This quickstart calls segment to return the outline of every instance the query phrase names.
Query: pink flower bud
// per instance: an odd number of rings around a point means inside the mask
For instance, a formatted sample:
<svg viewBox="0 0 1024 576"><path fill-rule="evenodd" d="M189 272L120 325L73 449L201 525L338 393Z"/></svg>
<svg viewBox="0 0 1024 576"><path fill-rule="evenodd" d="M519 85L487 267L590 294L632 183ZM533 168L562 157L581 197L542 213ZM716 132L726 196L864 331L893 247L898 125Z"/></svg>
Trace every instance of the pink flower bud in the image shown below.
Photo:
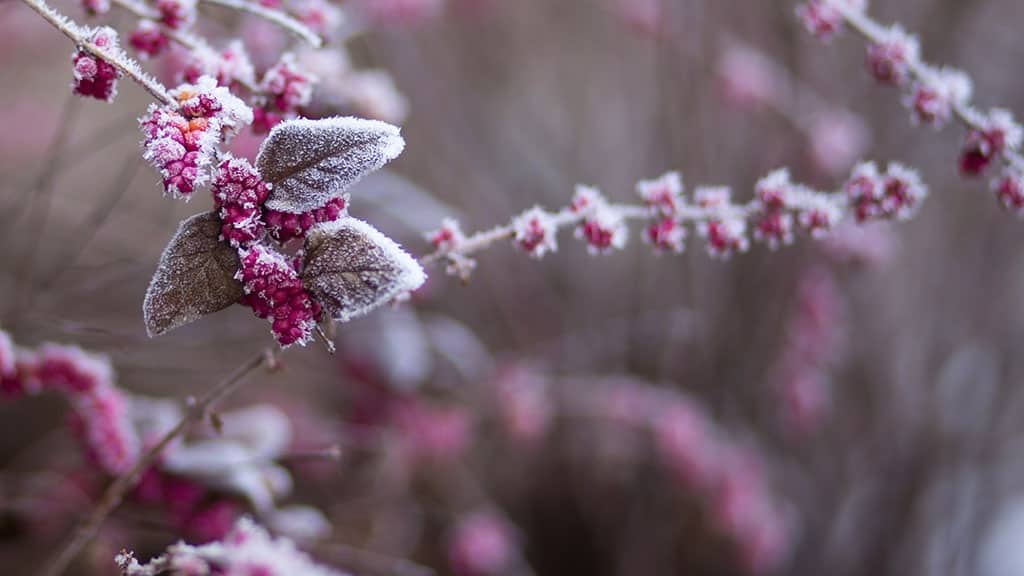
<svg viewBox="0 0 1024 576"><path fill-rule="evenodd" d="M169 40L160 30L159 26L152 20L144 19L139 21L139 24L129 37L129 43L132 47L139 55L143 59L155 57L163 52L169 44Z"/></svg>
<svg viewBox="0 0 1024 576"><path fill-rule="evenodd" d="M169 28L176 30L184 29L192 26L195 22L197 15L197 0L155 0L155 6L160 14L160 21Z"/></svg>
<svg viewBox="0 0 1024 576"><path fill-rule="evenodd" d="M623 249L628 237L628 231L624 219L616 208L610 206L597 189L590 187L578 185L570 208L573 212L583 215L583 220L576 229L575 236L587 242L589 253L594 254L606 253L614 249Z"/></svg>
<svg viewBox="0 0 1024 576"><path fill-rule="evenodd" d="M553 216L538 207L534 207L515 218L512 223L514 234L514 240L519 247L535 258L540 258L549 252L557 251L557 227Z"/></svg>
<svg viewBox="0 0 1024 576"><path fill-rule="evenodd" d="M1019 169L1010 167L1004 170L1003 174L992 183L993 189L1002 205L1008 209L1013 211L1019 215L1024 215L1024 177Z"/></svg>
<svg viewBox="0 0 1024 576"><path fill-rule="evenodd" d="M675 216L680 208L684 203L683 194L684 189L681 176L678 172L669 172L654 180L645 180L637 183L636 188L638 194L651 211L652 215Z"/></svg>
<svg viewBox="0 0 1024 576"><path fill-rule="evenodd" d="M511 528L506 521L490 512L476 512L460 520L449 540L449 559L453 572L460 576L497 576L505 570L514 558L515 552L515 538Z"/></svg>
<svg viewBox="0 0 1024 576"><path fill-rule="evenodd" d="M918 63L920 50L918 40L914 37L909 35L898 25L884 31L879 41L869 44L867 51L867 63L869 70L876 80L882 84L898 86L907 81L910 71L910 67Z"/></svg>
<svg viewBox="0 0 1024 576"><path fill-rule="evenodd" d="M993 159L1001 154L1008 148L1020 148L1023 133L1021 127L1015 120L1010 112L1000 109L994 109L986 116L976 113L972 114L974 123L980 125L981 129L972 129L969 133L961 153L960 166L962 173L969 175L978 175L986 169Z"/></svg>
<svg viewBox="0 0 1024 576"><path fill-rule="evenodd" d="M914 121L923 123L938 127L945 125L951 118L955 108L965 106L969 100L972 92L970 79L961 71L949 69L935 70L927 69L924 77L915 84L911 92L905 100L906 105L911 110Z"/></svg>
<svg viewBox="0 0 1024 576"><path fill-rule="evenodd" d="M664 217L646 226L644 230L644 240L652 246L660 253L665 252L682 253L685 248L685 239L687 235L687 230L681 223L671 217Z"/></svg>
<svg viewBox="0 0 1024 576"><path fill-rule="evenodd" d="M465 240L465 236L458 222L451 218L445 218L442 222L441 227L427 235L427 239L433 246L436 250L449 251L457 249L460 244Z"/></svg>
<svg viewBox="0 0 1024 576"><path fill-rule="evenodd" d="M269 190L256 171L247 160L228 156L219 166L212 184L212 194L222 222L221 238L235 247L244 247L259 239L264 231L264 224L261 218L261 207L269 194Z"/></svg>

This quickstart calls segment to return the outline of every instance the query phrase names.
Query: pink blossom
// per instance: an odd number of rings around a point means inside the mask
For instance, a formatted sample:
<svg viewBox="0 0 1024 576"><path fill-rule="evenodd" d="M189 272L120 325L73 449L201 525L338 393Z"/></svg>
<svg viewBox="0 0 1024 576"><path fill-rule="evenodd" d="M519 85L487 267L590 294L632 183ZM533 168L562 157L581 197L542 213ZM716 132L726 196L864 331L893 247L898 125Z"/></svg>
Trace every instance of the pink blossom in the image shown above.
<svg viewBox="0 0 1024 576"><path fill-rule="evenodd" d="M457 407L433 406L423 402L410 400L396 405L392 418L401 433L410 456L418 462L443 462L458 458L466 451L470 443L470 433L471 421L469 415L463 410Z"/></svg>
<svg viewBox="0 0 1024 576"><path fill-rule="evenodd" d="M644 240L660 253L665 252L680 253L684 252L687 229L673 217L664 217L647 225L644 231Z"/></svg>
<svg viewBox="0 0 1024 576"><path fill-rule="evenodd" d="M900 26L893 26L882 33L879 41L870 43L867 49L867 64L870 71L877 81L883 84L898 86L904 84L909 77L910 67L917 64L920 50L918 41L915 37L908 35Z"/></svg>
<svg viewBox="0 0 1024 576"><path fill-rule="evenodd" d="M267 131L282 120L294 117L298 109L310 103L316 78L300 69L293 54L288 53L283 55L279 62L265 73L260 85L261 90L267 95L268 99L263 106L258 107L257 121L253 126L259 131Z"/></svg>
<svg viewBox="0 0 1024 576"><path fill-rule="evenodd" d="M980 125L981 129L973 129L969 132L961 154L960 164L961 172L966 175L977 175L984 171L995 157L1001 154L1008 148L1016 148L1020 147L1024 133L1010 112L1000 109L994 109L986 115L972 113L974 123Z"/></svg>
<svg viewBox="0 0 1024 576"><path fill-rule="evenodd" d="M526 444L531 444L541 439L550 427L552 417L548 383L538 372L527 367L514 365L505 368L499 372L494 383L500 417L503 426L511 438Z"/></svg>
<svg viewBox="0 0 1024 576"><path fill-rule="evenodd" d="M842 13L834 4L844 3L847 9L858 11L864 11L865 0L810 0L797 7L796 14L808 31L820 39L829 40L842 29L843 19Z"/></svg>
<svg viewBox="0 0 1024 576"><path fill-rule="evenodd" d="M491 512L482 511L473 513L460 519L449 539L448 556L453 572L461 576L494 576L503 572L515 557L515 537L507 522Z"/></svg>
<svg viewBox="0 0 1024 576"><path fill-rule="evenodd" d="M970 80L962 71L950 69L937 70L925 67L923 77L917 81L905 101L915 121L939 127L949 122L955 109L965 107L971 96L972 89Z"/></svg>
<svg viewBox="0 0 1024 576"><path fill-rule="evenodd" d="M618 210L609 204L597 190L590 187L578 185L571 208L575 212L583 216L581 223L577 226L575 236L587 242L588 250L591 254L606 253L614 249L622 249L625 245L628 235L628 230L624 219Z"/></svg>
<svg viewBox="0 0 1024 576"><path fill-rule="evenodd" d="M446 0L353 0L353 6L372 22L390 26L409 26L421 24L440 15L445 5Z"/></svg>
<svg viewBox="0 0 1024 576"><path fill-rule="evenodd" d="M683 400L676 400L658 412L651 424L659 458L681 484L688 490L705 490L713 485L718 464L717 452L719 447L705 413L699 405Z"/></svg>
<svg viewBox="0 0 1024 576"><path fill-rule="evenodd" d="M769 60L761 53L749 48L730 44L725 50L718 65L718 78L726 98L737 106L750 107L773 103L779 101L785 92L785 78L781 77L774 63Z"/></svg>
<svg viewBox="0 0 1024 576"><path fill-rule="evenodd" d="M166 49L169 44L169 40L161 31L158 24L152 20L141 19L136 28L129 36L129 44L139 55L143 59L155 57L159 55Z"/></svg>
<svg viewBox="0 0 1024 576"><path fill-rule="evenodd" d="M514 233L514 240L519 247L535 258L542 258L546 253L557 251L557 227L553 216L538 207L534 207L521 214L513 220L512 225Z"/></svg>
<svg viewBox="0 0 1024 576"><path fill-rule="evenodd" d="M656 179L639 181L636 186L637 192L645 204L651 211L652 215L671 216L677 215L679 210L685 203L682 195L684 190L681 175L677 172L669 172Z"/></svg>
<svg viewBox="0 0 1024 576"><path fill-rule="evenodd" d="M449 251L457 249L461 243L465 241L465 236L457 220L450 218L446 218L442 220L440 228L427 234L427 239L436 250Z"/></svg>
<svg viewBox="0 0 1024 576"><path fill-rule="evenodd" d="M154 4L160 14L160 19L163 24L169 28L176 30L183 29L190 27L194 24L197 16L197 0L155 0Z"/></svg>
<svg viewBox="0 0 1024 576"><path fill-rule="evenodd" d="M1012 167L1008 167L1003 172L1001 176L993 181L992 185L993 189L1002 205L1008 209L1013 211L1019 215L1024 215L1024 177L1019 169Z"/></svg>

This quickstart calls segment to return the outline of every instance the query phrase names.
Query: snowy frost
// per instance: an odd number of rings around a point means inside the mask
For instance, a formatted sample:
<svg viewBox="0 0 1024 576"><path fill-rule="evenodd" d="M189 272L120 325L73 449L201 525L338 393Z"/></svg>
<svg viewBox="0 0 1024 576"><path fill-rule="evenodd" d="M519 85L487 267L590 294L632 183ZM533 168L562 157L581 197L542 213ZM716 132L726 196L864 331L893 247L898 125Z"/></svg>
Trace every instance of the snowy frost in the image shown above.
<svg viewBox="0 0 1024 576"><path fill-rule="evenodd" d="M398 128L384 122L346 117L337 117L318 120L299 119L283 122L272 130L261 146L256 162L262 177L273 186L267 205L270 209L294 213L308 212L339 196L366 174L378 169L401 153L404 143Z"/></svg>
<svg viewBox="0 0 1024 576"><path fill-rule="evenodd" d="M393 241L365 222L352 218L344 218L337 221L318 225L310 231L305 244L305 261L302 274L303 283L321 306L334 318L345 321L364 314L383 304L420 287L426 281L426 275L418 262Z"/></svg>

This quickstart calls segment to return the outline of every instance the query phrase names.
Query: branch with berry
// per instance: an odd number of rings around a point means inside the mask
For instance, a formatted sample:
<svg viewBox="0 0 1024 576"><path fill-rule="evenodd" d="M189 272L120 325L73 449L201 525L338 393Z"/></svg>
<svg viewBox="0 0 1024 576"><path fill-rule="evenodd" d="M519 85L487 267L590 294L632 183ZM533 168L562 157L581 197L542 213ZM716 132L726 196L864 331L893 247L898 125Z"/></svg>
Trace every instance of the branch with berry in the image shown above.
<svg viewBox="0 0 1024 576"><path fill-rule="evenodd" d="M992 188L1003 205L1024 214L1024 158L1021 154L1024 132L1010 111L997 108L986 111L979 110L972 103L972 84L968 75L962 71L946 67L938 68L921 59L919 40L898 25L886 26L874 20L867 14L865 0L811 0L798 6L796 14L810 33L823 40L829 40L847 26L867 41L866 65L870 73L880 84L900 88L904 94L903 102L910 109L913 122L941 128L955 119L968 130L958 163L965 176L980 176L994 163L1002 164L1001 174L992 180Z"/></svg>
<svg viewBox="0 0 1024 576"><path fill-rule="evenodd" d="M798 231L814 237L825 236L847 217L859 223L876 220L909 219L927 194L927 189L915 171L897 163L891 163L883 174L874 163L864 163L857 166L837 192L821 192L792 181L788 169L775 170L756 183L753 200L735 204L729 187L697 187L690 202L686 197L681 176L674 172L635 185L643 204L612 204L595 188L578 185L572 204L554 213L535 206L514 218L508 224L467 236L455 220L445 220L439 229L426 235L436 250L420 260L424 264L445 260L448 273L467 280L475 265L472 255L500 241L510 240L519 248L537 259L557 249L557 232L563 228L574 228L576 237L584 241L590 253L600 254L623 248L628 240L628 220L643 221L642 239L658 253L682 253L691 227L704 240L708 254L722 259L750 248L750 236L772 249L792 243Z"/></svg>

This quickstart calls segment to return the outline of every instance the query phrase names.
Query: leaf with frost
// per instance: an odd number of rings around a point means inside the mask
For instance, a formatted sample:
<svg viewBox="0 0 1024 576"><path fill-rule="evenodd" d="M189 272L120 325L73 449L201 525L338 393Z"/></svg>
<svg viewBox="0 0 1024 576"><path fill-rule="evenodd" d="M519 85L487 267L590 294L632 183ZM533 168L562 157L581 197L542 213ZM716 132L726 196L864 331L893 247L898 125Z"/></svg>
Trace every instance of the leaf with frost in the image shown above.
<svg viewBox="0 0 1024 576"><path fill-rule="evenodd" d="M342 194L366 174L378 169L401 153L405 145L397 127L383 122L349 117L337 117L317 120L299 119L283 122L274 127L261 145L256 161L257 168L264 180L273 185L266 205L273 210L295 213L304 213L322 206Z"/></svg>
<svg viewBox="0 0 1024 576"><path fill-rule="evenodd" d="M362 315L384 303L420 287L427 278L420 264L393 241L368 224L354 218L347 217L336 221L318 225L311 230L306 238L304 264L302 275L303 284L325 311L334 318L343 321Z"/></svg>
<svg viewBox="0 0 1024 576"><path fill-rule="evenodd" d="M148 334L152 337L189 323L205 315L224 309L238 301L243 295L242 285L234 276L239 267L238 255L230 246L219 239L221 224L216 212L206 212L184 220L164 251L146 294L143 311Z"/></svg>

